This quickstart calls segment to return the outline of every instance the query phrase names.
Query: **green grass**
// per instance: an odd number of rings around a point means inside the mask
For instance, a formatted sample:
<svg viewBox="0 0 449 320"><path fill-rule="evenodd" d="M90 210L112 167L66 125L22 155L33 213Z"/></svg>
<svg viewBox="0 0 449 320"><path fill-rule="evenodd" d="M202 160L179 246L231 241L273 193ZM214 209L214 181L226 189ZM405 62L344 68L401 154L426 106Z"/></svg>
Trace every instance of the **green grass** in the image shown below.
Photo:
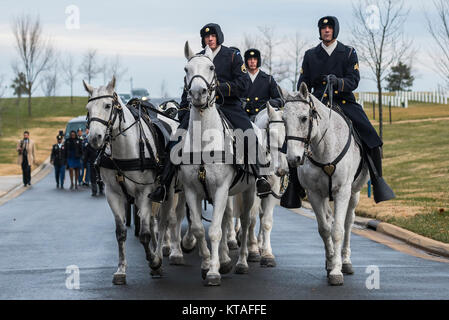
<svg viewBox="0 0 449 320"><path fill-rule="evenodd" d="M17 155L15 151L16 145L16 141L21 138L23 130L28 130L32 131L33 128L54 128L56 137L58 130L64 130L67 122L44 120L48 118L66 116L76 117L75 116L86 114L85 107L87 101L87 97L74 97L74 103L70 104L70 97L42 97L32 98L32 117L28 117L27 97L20 99L20 103L18 106L16 98L8 98L0 99L0 108L1 112L0 125L1 132L0 141L0 163L13 163L16 159ZM11 137L17 140L11 141Z"/></svg>
<svg viewBox="0 0 449 320"><path fill-rule="evenodd" d="M391 217L385 221L393 224L411 231L433 239L442 242L449 243L449 213L445 212L433 211L432 213L415 215L415 216L407 218L399 218Z"/></svg>
<svg viewBox="0 0 449 320"><path fill-rule="evenodd" d="M393 107L391 108L392 114L392 122L401 121L436 118L449 117L449 105L444 105L409 101L409 108ZM379 119L379 113L378 106L379 105L375 104L375 119L373 119L373 112L372 103L365 102L364 107L365 112L370 120L374 120L377 122ZM383 113L383 123L386 125L389 121L389 110L388 105L383 105L382 111Z"/></svg>

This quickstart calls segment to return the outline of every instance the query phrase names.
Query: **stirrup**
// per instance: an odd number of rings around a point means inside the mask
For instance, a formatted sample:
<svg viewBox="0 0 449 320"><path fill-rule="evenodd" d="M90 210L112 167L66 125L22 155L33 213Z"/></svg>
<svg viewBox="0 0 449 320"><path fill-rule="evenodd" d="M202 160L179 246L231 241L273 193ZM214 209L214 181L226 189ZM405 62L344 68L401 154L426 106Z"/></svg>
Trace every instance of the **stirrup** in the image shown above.
<svg viewBox="0 0 449 320"><path fill-rule="evenodd" d="M272 194L271 186L265 177L258 177L256 180L257 197L264 198L271 194ZM262 182L262 185L259 185L259 182ZM259 190L259 188L264 188L261 190Z"/></svg>
<svg viewBox="0 0 449 320"><path fill-rule="evenodd" d="M167 196L167 192L166 187L165 185L161 185L154 191L148 195L148 198L154 202L162 203L166 200ZM162 198L158 197L155 197L154 193L159 193L160 195L160 188L163 188L163 194Z"/></svg>

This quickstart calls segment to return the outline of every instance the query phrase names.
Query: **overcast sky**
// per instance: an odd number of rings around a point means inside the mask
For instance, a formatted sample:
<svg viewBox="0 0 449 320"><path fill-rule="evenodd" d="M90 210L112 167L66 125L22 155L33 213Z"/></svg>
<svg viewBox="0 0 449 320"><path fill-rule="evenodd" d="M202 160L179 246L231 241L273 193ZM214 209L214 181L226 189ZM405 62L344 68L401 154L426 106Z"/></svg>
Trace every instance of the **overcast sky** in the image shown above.
<svg viewBox="0 0 449 320"><path fill-rule="evenodd" d="M183 80L185 60L183 54L184 43L188 39L195 52L201 49L199 31L205 23L214 22L220 24L225 35L225 46L240 46L245 33L257 33L257 26L266 25L274 26L280 36L291 36L297 31L314 46L319 43L316 24L319 18L325 15L334 15L338 17L341 25L339 41L357 47L357 43L350 43L350 31L352 16L351 1L314 0L310 1L288 0L255 0L197 1L178 1L166 0L162 1L112 0L107 1L83 0L78 1L22 0L8 1L0 0L0 74L4 74L9 85L13 76L10 62L17 60L11 28L12 18L24 13L40 16L45 35L50 37L62 56L68 52L74 55L78 65L81 61L82 55L90 48L98 49L99 62L108 57L121 56L122 64L129 70L118 86L118 92L130 92L130 77L132 77L134 86L148 88L152 97L160 97L162 80L166 82L168 91L171 96L180 96ZM409 0L405 3L411 10L406 26L406 34L414 40L414 45L418 51L413 67L415 77L414 90L434 90L442 81L432 69L433 65L431 60L428 56L434 45L427 31L422 1ZM75 5L80 11L80 29L67 29L66 22L69 16L66 12L67 6ZM375 90L375 82L362 78L359 87L361 91ZM69 95L69 87L62 83L57 90L57 95ZM75 95L84 95L80 76L76 82ZM99 76L91 82L95 86L102 84L104 76ZM360 67L362 75L369 75L366 67L362 63ZM430 0L426 6L432 12ZM38 90L35 95L42 95L42 91Z"/></svg>

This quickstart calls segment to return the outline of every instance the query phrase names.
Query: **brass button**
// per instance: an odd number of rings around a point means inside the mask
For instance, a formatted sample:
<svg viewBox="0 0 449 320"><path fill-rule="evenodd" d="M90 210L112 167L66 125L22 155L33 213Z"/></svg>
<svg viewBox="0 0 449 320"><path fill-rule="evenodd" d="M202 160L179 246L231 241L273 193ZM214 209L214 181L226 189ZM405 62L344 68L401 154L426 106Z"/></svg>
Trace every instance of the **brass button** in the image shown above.
<svg viewBox="0 0 449 320"><path fill-rule="evenodd" d="M258 97L255 97L255 101L258 101Z"/></svg>
<svg viewBox="0 0 449 320"><path fill-rule="evenodd" d="M342 103L345 104L347 102L344 100L342 100Z"/></svg>
<svg viewBox="0 0 449 320"><path fill-rule="evenodd" d="M259 109L257 108L254 110L257 112L259 112Z"/></svg>
<svg viewBox="0 0 449 320"><path fill-rule="evenodd" d="M220 96L216 95L216 99L219 99L219 97Z"/></svg>
<svg viewBox="0 0 449 320"><path fill-rule="evenodd" d="M248 98L245 100L249 102L250 100L250 98Z"/></svg>
<svg viewBox="0 0 449 320"><path fill-rule="evenodd" d="M338 91L336 90L333 92L336 94L338 94Z"/></svg>
<svg viewBox="0 0 449 320"><path fill-rule="evenodd" d="M325 92L324 97L327 97L327 93L326 94Z"/></svg>
<svg viewBox="0 0 449 320"><path fill-rule="evenodd" d="M326 83L326 81L323 81L322 84L325 85Z"/></svg>
<svg viewBox="0 0 449 320"><path fill-rule="evenodd" d="M249 113L251 111L249 109L245 109L247 110L245 111Z"/></svg>

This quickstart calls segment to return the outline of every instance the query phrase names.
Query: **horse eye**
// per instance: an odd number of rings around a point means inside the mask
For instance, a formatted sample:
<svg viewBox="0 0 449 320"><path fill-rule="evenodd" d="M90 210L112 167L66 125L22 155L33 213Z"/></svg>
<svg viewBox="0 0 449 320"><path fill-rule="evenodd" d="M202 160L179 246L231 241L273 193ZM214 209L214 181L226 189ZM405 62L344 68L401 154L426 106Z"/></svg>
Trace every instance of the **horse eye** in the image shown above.
<svg viewBox="0 0 449 320"><path fill-rule="evenodd" d="M210 70L213 71L215 70L215 67L214 66L210 66Z"/></svg>
<svg viewBox="0 0 449 320"><path fill-rule="evenodd" d="M111 108L111 104L106 104L105 107L105 109L107 109Z"/></svg>
<svg viewBox="0 0 449 320"><path fill-rule="evenodd" d="M303 124L304 123L307 121L307 117L305 116L304 116L300 118L300 120Z"/></svg>

